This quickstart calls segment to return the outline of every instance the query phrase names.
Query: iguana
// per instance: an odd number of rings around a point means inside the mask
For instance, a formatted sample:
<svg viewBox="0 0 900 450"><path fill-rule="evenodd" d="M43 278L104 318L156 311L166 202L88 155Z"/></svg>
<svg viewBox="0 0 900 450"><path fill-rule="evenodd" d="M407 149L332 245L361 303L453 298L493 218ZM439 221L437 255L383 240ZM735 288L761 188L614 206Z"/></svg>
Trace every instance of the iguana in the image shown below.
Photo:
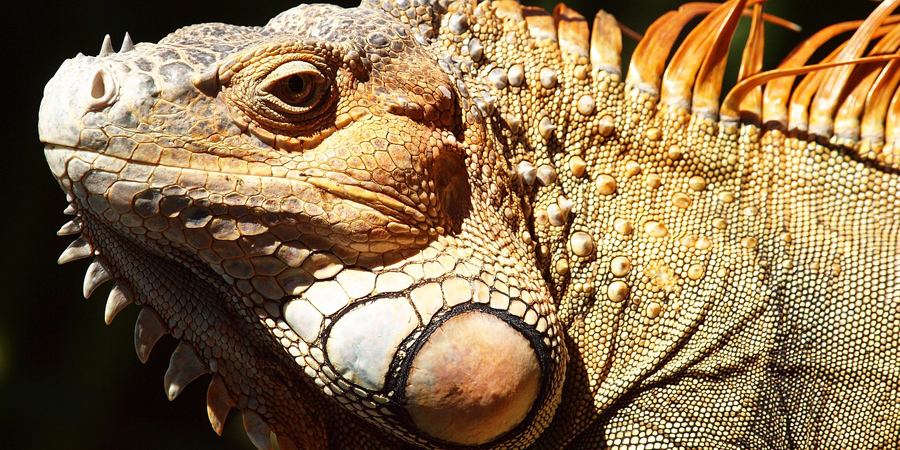
<svg viewBox="0 0 900 450"><path fill-rule="evenodd" d="M615 19L601 10L591 23L562 4L549 12L512 1L366 0L356 9L307 4L285 11L260 28L205 23L180 29L155 44L126 41L116 53L107 37L99 55L68 59L46 87L38 126L48 162L70 202L61 235L79 235L58 262L90 258L83 295L115 279L106 307L107 323L129 304L141 305L134 345L142 362L164 333L180 339L164 381L170 399L201 374L213 373L208 389L208 418L219 433L231 408L239 409L250 440L260 449L462 449L691 449L897 448L900 437L900 260L900 120L897 0L880 3L868 19L828 27L799 47L777 69L762 71L763 22L786 23L762 13L762 2L691 3L663 16L646 31L624 73L621 61L622 33ZM752 19L737 85L722 98L723 74L732 34L743 14ZM851 37L816 64L809 58L832 37L854 30Z"/></svg>

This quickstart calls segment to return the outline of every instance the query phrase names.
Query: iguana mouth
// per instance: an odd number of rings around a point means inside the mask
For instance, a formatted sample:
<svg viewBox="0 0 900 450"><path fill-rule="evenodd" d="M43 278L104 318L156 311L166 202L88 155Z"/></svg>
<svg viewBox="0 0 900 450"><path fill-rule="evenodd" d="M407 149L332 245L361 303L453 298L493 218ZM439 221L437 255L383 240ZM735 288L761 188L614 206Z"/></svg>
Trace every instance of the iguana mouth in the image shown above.
<svg viewBox="0 0 900 450"><path fill-rule="evenodd" d="M280 207L286 212L303 214L303 210L298 210L296 199L306 197L308 192L315 191L331 196L335 199L353 202L359 209L375 214L383 214L386 221L395 222L397 226L402 226L414 241L421 245L444 229L430 226L431 220L421 212L399 198L388 193L372 191L346 177L339 182L325 176L317 176L310 173L296 173L290 179L237 172L220 171L215 175L220 178L234 177L238 183L251 181L274 190L283 191L285 196L290 198ZM144 165L151 169L162 165L139 159L135 160L80 146L59 145L49 141L45 147L45 154L49 165L60 183L80 182L82 177L88 170L103 171L105 167L116 168L126 164ZM97 164L99 169L88 168L82 164L85 172L76 172L76 180L72 180L68 173L67 159L77 154L84 154L86 159ZM168 166L189 175L207 175L202 169ZM395 227L393 231L395 235L400 235L400 228ZM149 184L146 189L156 189Z"/></svg>

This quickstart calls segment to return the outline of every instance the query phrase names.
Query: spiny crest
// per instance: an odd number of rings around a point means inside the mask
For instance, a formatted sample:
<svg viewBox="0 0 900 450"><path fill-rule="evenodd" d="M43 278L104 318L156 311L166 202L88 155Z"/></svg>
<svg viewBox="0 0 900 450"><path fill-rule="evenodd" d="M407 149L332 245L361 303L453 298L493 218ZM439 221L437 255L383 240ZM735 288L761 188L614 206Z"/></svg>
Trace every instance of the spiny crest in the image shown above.
<svg viewBox="0 0 900 450"><path fill-rule="evenodd" d="M900 30L897 26L900 17L890 15L900 2L884 1L866 20L842 23L824 29L800 45L775 70L761 71L762 48L764 40L762 22L767 21L794 29L793 24L762 13L763 1L733 0L718 6L702 3L689 3L655 21L635 50L626 83L659 97L661 104L679 107L703 116L759 124L826 140L845 147L862 159L888 169L900 169L900 103L897 99L897 86L900 81ZM751 33L746 43L737 85L719 102L725 58L741 13L752 15ZM808 62L814 52L838 35L854 30L853 36L818 63ZM707 15L685 38L666 65L671 48L689 21L703 14ZM795 86L796 76L803 77Z"/></svg>

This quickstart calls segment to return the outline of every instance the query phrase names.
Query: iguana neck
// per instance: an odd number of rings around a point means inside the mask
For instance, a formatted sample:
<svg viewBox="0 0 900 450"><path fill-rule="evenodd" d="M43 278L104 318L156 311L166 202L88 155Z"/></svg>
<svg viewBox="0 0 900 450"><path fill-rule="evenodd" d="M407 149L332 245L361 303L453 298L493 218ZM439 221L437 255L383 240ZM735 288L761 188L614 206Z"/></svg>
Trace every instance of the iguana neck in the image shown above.
<svg viewBox="0 0 900 450"><path fill-rule="evenodd" d="M478 65L455 64L470 105L487 118L495 146L507 158L524 214L518 237L534 249L537 262L557 302L559 319L567 331L571 353L590 348L594 361L589 368L570 366L568 389L590 391L593 395L582 397L597 411L610 406L628 387L663 377L690 364L702 351L682 354L674 349L700 335L704 346L714 345L727 332L714 336L705 328L712 300L726 294L742 298L744 308L733 312L737 325L755 319L768 294L762 287L771 255L781 245L768 239L765 185L742 185L742 173L759 170L771 161L759 155L758 127L727 123L688 113L683 107L658 104L658 97L623 82L617 59L616 39L610 29L595 31L591 47L607 48L607 55L591 61L587 46L572 38L578 19L556 20L548 13L522 8L524 17L505 10L502 3L492 6L476 6L472 15L497 15L462 40L452 26L443 27L439 38L453 43L481 60ZM571 430L568 424L541 438L550 449ZM587 407L574 400L556 415L564 418L568 408ZM516 58L523 44L529 47L529 59ZM656 343L650 348L647 343L651 335ZM555 15L566 16L564 8Z"/></svg>
<svg viewBox="0 0 900 450"><path fill-rule="evenodd" d="M467 13L465 4L454 3L443 19L458 25L441 27L438 47L459 47L459 54L469 54L472 60L443 64L459 82L464 107L487 118L496 149L506 158L523 204L523 222L519 237L534 248L539 263L559 304L562 322L572 324L583 305L596 299L621 300L629 295L633 282L618 279L634 270L644 271L653 257L631 247L647 238L654 246L694 235L703 247L713 236L704 236L699 223L689 229L674 229L673 215L700 209L721 209L724 221L730 210L737 208L741 195L740 175L746 167L747 148L739 148L738 141L753 140L759 129L746 126L744 139L737 125L723 126L674 106L657 105L657 97L625 84L617 60L621 46L620 37L607 29L594 31L592 47L601 46L608 52L604 60L588 59L590 50L571 36L579 21L566 9L554 12L576 26L555 23L553 14L537 9L507 10L503 2L495 5L480 4ZM460 30L458 23L467 14L475 17L495 15L496 19L479 21L480 27ZM660 304L644 304L649 316L657 315ZM523 43L530 48L528 60L517 58ZM605 26L602 12L594 28Z"/></svg>

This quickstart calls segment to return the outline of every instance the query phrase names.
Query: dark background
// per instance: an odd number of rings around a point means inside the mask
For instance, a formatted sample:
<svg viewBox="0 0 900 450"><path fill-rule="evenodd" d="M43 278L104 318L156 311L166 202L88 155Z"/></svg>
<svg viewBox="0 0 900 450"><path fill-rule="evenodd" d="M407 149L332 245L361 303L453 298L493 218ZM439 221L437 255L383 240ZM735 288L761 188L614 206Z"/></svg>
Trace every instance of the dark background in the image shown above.
<svg viewBox="0 0 900 450"><path fill-rule="evenodd" d="M166 399L161 381L176 341L168 336L159 343L145 366L138 361L133 351L133 324L139 308L132 306L123 311L109 328L103 324L104 303L111 283L98 290L90 300L81 299L81 286L87 259L61 266L54 262L73 237L55 237L56 230L69 219L60 212L67 204L45 163L37 132L37 113L43 86L63 61L79 52L97 54L103 35L110 33L117 50L126 30L136 41L156 41L182 25L216 21L246 25L261 25L279 12L294 5L293 1L165 0L97 0L88 2L60 1L11 2L2 8L3 51L0 55L2 88L0 144L0 213L2 225L2 288L0 292L0 449L252 449L234 410L222 439L211 431L205 412L206 375L190 386L171 405ZM859 0L773 1L766 9L805 26L800 34L767 27L767 68L771 68L797 42L825 24L864 17L877 3ZM567 3L590 19L601 6L631 28L642 33L652 20L682 2L659 0L597 2L580 0ZM552 9L553 2L540 5ZM734 79L733 68L726 79Z"/></svg>

